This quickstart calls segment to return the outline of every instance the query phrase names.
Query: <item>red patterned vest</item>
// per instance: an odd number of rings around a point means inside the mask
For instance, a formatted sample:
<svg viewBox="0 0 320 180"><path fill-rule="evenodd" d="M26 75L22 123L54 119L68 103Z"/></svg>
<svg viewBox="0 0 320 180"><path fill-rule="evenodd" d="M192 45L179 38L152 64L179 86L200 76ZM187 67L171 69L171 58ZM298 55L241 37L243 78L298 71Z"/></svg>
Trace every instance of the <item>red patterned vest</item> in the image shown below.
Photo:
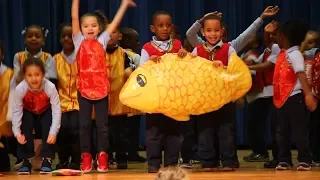
<svg viewBox="0 0 320 180"><path fill-rule="evenodd" d="M83 97L92 100L97 100L105 98L108 94L110 88L110 84L108 80L107 74L106 57L106 53L102 45L95 39L85 39L82 43L79 49L76 57L78 68L77 85L78 89Z"/></svg>
<svg viewBox="0 0 320 180"><path fill-rule="evenodd" d="M228 55L230 44L228 43L224 43L220 48L212 51L209 51L205 44L200 45L196 47L198 56L205 58L209 60L217 60L221 61L226 67L228 64Z"/></svg>
<svg viewBox="0 0 320 180"><path fill-rule="evenodd" d="M29 90L28 90L26 94L23 99L23 105L24 109L25 109L35 114L36 114L40 115L50 107L50 100L45 91L33 92Z"/></svg>
<svg viewBox="0 0 320 180"><path fill-rule="evenodd" d="M143 49L144 49L148 52L149 56L155 55L157 56L161 56L165 54L166 53L179 53L177 52L181 49L182 45L181 41L174 39L173 41L172 39L169 49L166 51L165 51L158 47L152 42L147 42L149 43L144 44Z"/></svg>
<svg viewBox="0 0 320 180"><path fill-rule="evenodd" d="M320 53L317 53L314 59L314 62L312 70L312 85L313 91L318 98L320 98Z"/></svg>
<svg viewBox="0 0 320 180"><path fill-rule="evenodd" d="M281 108L286 101L290 96L296 84L297 80L296 74L293 69L291 65L289 63L287 59L287 54L285 50L281 50L281 51L278 57L275 67L273 83L274 85L274 93L273 100L274 104L277 108Z"/></svg>

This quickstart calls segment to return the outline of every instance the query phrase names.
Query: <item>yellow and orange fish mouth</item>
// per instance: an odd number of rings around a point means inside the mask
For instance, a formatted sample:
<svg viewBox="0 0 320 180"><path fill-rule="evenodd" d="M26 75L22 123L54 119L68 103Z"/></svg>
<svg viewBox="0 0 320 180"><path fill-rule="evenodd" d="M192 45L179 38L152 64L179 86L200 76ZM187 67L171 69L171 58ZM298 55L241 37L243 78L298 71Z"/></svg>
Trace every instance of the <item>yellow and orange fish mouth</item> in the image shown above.
<svg viewBox="0 0 320 180"><path fill-rule="evenodd" d="M133 98L140 97L141 96L141 92L140 94L134 95L135 96L123 97L122 96L121 101L124 102Z"/></svg>

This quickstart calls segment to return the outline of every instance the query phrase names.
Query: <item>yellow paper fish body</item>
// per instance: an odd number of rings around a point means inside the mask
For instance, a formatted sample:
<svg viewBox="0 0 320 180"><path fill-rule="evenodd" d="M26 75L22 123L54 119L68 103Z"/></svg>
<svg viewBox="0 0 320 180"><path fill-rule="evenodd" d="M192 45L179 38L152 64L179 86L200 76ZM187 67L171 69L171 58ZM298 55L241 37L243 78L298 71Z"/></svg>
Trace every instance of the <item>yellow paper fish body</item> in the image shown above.
<svg viewBox="0 0 320 180"><path fill-rule="evenodd" d="M161 113L178 121L186 121L190 119L189 115L199 115L217 110L229 102L234 101L245 95L250 89L252 84L252 80L250 72L248 68L245 64L235 53L231 54L227 68L221 68L214 67L213 62L198 56L194 57L188 55L182 59L175 54L168 53L162 56L160 61L156 62L149 60L138 68L132 73L122 89L119 96L120 100L123 104L146 113Z"/></svg>

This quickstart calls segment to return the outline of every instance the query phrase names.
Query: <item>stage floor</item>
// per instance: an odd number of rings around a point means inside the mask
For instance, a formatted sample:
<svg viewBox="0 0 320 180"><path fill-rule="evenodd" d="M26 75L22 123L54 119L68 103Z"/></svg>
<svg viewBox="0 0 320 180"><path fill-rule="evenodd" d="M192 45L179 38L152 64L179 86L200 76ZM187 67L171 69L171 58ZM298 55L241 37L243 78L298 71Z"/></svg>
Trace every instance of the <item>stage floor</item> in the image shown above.
<svg viewBox="0 0 320 180"><path fill-rule="evenodd" d="M189 174L190 180L202 180L206 179L223 180L231 179L240 180L251 180L255 179L262 180L268 180L272 179L279 180L288 180L286 179L295 180L293 179L302 180L320 180L320 168L313 168L312 171L306 172L298 172L294 169L290 171L281 172L270 169L263 169L263 163L248 163L243 161L242 157L250 153L250 151L238 151L239 158L240 162L240 168L233 172L209 172L211 173L198 172L200 169L199 165L195 165L195 167L191 170L189 170ZM3 177L0 177L0 179L11 180L25 179L29 180L44 179L48 180L51 179L56 179L67 180L71 179L84 180L98 180L102 179L109 180L124 180L128 179L133 180L151 180L155 178L155 174L149 174L145 172L147 167L146 163L142 164L131 164L130 162L128 170L116 170L115 167L110 167L109 172L104 174L98 173L94 171L92 173L81 176L73 177L69 176L59 177L54 177L50 175L41 175L37 172L33 171L31 175L23 176L19 176L14 172L9 173L5 173ZM296 166L296 151L293 151L293 159ZM145 153L141 151L141 155L145 155ZM13 158L12 162L16 161Z"/></svg>

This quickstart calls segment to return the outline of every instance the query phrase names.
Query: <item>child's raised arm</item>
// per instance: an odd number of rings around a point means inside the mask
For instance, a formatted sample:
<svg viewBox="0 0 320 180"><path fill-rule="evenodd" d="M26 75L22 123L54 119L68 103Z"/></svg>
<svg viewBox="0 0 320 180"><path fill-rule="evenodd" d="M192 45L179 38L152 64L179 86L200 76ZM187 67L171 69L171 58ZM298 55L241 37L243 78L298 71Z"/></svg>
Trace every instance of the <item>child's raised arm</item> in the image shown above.
<svg viewBox="0 0 320 180"><path fill-rule="evenodd" d="M137 5L132 1L134 0L122 0L120 7L117 12L113 20L108 26L106 30L108 33L109 34L111 35L116 28L117 28L121 21L128 7L134 7Z"/></svg>
<svg viewBox="0 0 320 180"><path fill-rule="evenodd" d="M73 35L77 35L80 31L79 15L79 8L80 0L73 0L72 3L71 15L72 19L72 31Z"/></svg>

